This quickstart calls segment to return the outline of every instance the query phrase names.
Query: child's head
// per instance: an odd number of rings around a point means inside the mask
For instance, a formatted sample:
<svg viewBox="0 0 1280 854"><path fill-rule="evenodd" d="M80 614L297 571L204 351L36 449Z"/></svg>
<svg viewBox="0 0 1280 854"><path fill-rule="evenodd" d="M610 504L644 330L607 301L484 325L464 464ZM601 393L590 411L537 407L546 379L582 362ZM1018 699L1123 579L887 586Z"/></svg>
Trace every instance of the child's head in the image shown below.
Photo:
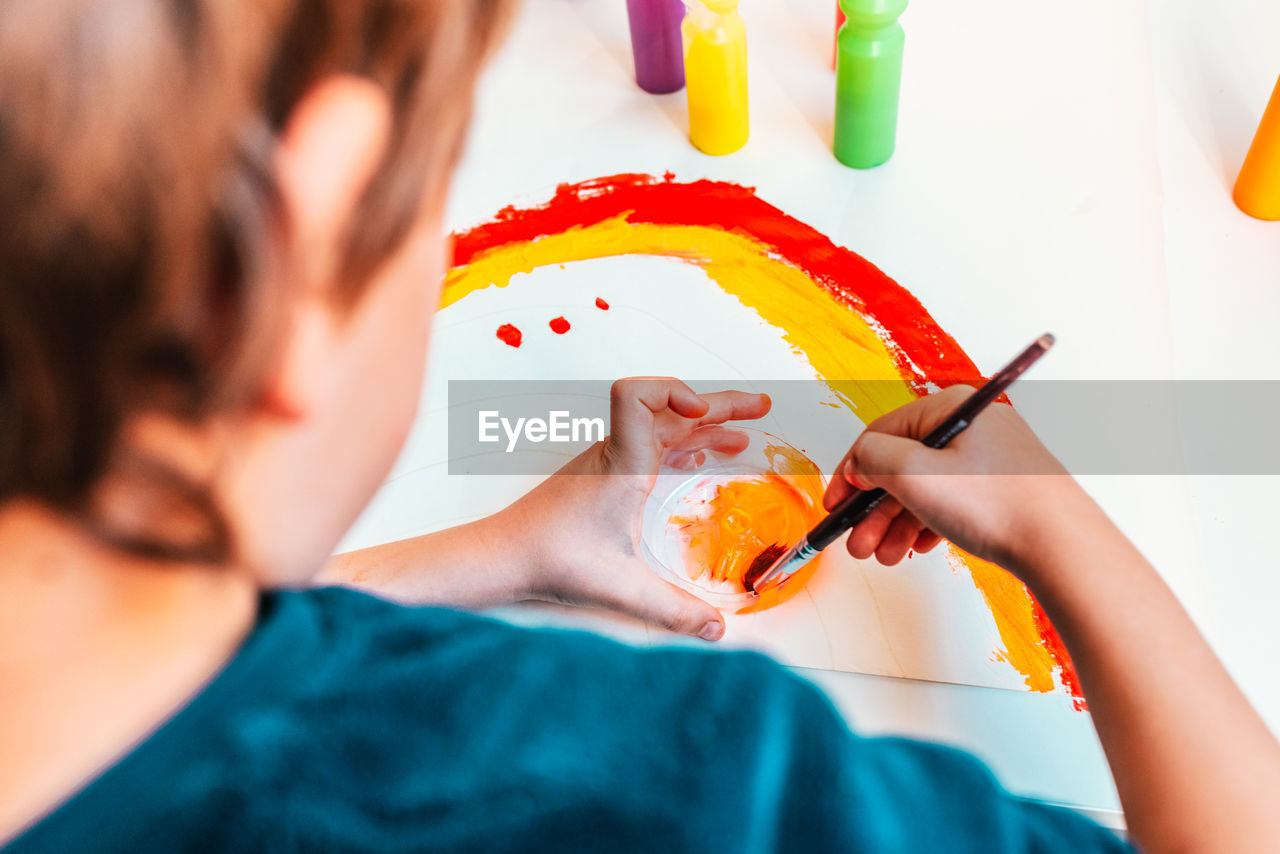
<svg viewBox="0 0 1280 854"><path fill-rule="evenodd" d="M445 259L438 213L467 122L474 79L508 3L492 0L8 0L0 15L0 506L40 507L74 520L116 546L157 557L220 563L237 557L279 582L312 571L386 474L416 409L428 328Z"/></svg>

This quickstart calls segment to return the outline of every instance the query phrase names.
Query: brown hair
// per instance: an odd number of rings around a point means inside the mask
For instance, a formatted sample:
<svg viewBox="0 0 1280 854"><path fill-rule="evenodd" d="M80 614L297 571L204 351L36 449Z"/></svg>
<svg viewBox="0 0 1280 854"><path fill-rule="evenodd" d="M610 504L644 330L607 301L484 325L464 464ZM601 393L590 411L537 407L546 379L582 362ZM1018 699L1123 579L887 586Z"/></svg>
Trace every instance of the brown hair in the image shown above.
<svg viewBox="0 0 1280 854"><path fill-rule="evenodd" d="M121 430L133 413L159 410L192 421L248 403L275 348L285 293L265 276L281 215L270 172L275 138L304 92L328 74L344 72L366 76L385 89L393 104L392 140L352 219L343 248L345 304L353 303L372 270L399 245L426 200L441 198L464 135L475 77L508 5L507 0L7 0L0 8L0 502L26 497L78 518L119 544L152 555L222 560L231 545L204 489L143 460L130 463L134 473L209 520L201 542L176 545L109 528L94 514L94 492L106 473L122 466Z"/></svg>

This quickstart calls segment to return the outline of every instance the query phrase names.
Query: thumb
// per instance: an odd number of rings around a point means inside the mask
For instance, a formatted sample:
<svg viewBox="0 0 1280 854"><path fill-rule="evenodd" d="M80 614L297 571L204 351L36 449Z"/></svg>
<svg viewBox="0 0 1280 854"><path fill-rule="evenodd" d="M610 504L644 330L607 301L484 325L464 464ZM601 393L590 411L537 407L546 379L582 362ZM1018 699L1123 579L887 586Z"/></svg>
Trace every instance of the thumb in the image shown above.
<svg viewBox="0 0 1280 854"><path fill-rule="evenodd" d="M609 577L629 580L615 585L606 604L613 609L680 633L712 641L720 639L724 633L724 619L715 607L661 578L646 565L609 573Z"/></svg>
<svg viewBox="0 0 1280 854"><path fill-rule="evenodd" d="M851 449L849 457L842 473L847 480L858 488L879 487L897 496L904 485L904 476L921 473L925 468L930 450L915 439L868 430L863 432Z"/></svg>

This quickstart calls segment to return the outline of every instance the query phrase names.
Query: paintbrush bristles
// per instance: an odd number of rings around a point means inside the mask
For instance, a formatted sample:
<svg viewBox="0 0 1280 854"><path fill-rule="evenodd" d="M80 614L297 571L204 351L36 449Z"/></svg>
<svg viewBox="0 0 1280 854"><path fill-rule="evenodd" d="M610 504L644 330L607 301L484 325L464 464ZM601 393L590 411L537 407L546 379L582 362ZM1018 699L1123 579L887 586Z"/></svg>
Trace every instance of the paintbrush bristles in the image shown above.
<svg viewBox="0 0 1280 854"><path fill-rule="evenodd" d="M757 581L767 572L786 551L786 547L780 543L775 543L764 550L756 557L743 576L743 586L746 591L758 595L758 591L755 586Z"/></svg>

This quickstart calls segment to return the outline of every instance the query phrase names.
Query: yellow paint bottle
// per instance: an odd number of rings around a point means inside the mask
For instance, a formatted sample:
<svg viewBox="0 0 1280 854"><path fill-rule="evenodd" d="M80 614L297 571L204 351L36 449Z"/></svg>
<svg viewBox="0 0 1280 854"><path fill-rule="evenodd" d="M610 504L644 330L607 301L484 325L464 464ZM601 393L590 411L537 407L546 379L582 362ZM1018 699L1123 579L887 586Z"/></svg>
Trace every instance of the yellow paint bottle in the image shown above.
<svg viewBox="0 0 1280 854"><path fill-rule="evenodd" d="M749 134L746 35L744 22L737 10L739 0L685 0L687 10L682 26L686 83L691 141L699 150L712 155L731 154L746 144Z"/></svg>
<svg viewBox="0 0 1280 854"><path fill-rule="evenodd" d="M1278 81L1242 167L1234 189L1234 200L1242 211L1254 217L1265 220L1280 220L1280 81Z"/></svg>

